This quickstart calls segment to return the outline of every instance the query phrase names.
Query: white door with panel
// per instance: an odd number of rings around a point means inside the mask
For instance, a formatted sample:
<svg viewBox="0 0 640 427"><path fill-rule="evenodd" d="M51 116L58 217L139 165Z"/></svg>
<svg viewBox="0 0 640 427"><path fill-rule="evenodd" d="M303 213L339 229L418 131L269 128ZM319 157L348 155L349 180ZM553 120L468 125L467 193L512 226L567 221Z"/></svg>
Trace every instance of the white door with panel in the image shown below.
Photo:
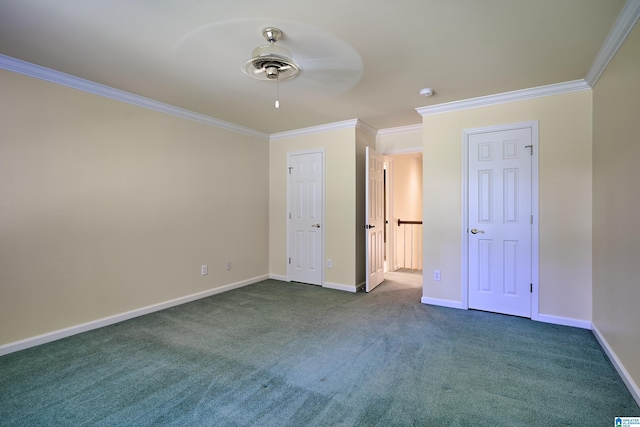
<svg viewBox="0 0 640 427"><path fill-rule="evenodd" d="M289 212L288 217L289 225L288 232L289 236L288 251L289 255L287 272L289 280L317 285L322 285L323 261L324 257L323 248L323 181L323 155L320 151L300 154L289 154Z"/></svg>
<svg viewBox="0 0 640 427"><path fill-rule="evenodd" d="M366 292L371 291L384 280L384 164L384 157L369 147L366 147L366 182L365 186L366 198L365 218L366 238Z"/></svg>
<svg viewBox="0 0 640 427"><path fill-rule="evenodd" d="M468 246L469 308L526 317L531 317L532 277L532 154L532 128L523 128L473 134L468 137Z"/></svg>

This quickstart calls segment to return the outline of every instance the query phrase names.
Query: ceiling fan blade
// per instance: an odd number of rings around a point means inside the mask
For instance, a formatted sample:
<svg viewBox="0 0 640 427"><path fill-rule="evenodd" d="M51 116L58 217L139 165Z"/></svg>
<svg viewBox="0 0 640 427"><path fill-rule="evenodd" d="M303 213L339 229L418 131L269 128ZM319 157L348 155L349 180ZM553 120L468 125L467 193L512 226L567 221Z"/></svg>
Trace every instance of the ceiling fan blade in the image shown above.
<svg viewBox="0 0 640 427"><path fill-rule="evenodd" d="M265 43L261 30L271 25L281 29L284 36L276 43L291 52L291 57L302 69L301 73L286 81L290 88L296 90L296 95L304 98L311 94L332 95L345 92L357 84L362 76L363 64L359 53L348 43L323 29L299 23L279 20L269 20L267 24L264 19L251 18L217 22L204 25L185 34L174 46L174 55L178 64L190 73L191 81L210 84L214 70L217 82L233 82L237 85L244 83L243 66L251 57L252 50ZM258 80L267 80L267 69L263 66L259 68L251 67L248 74ZM282 64L278 69L284 74L291 73L294 67ZM220 84L226 89L238 86Z"/></svg>

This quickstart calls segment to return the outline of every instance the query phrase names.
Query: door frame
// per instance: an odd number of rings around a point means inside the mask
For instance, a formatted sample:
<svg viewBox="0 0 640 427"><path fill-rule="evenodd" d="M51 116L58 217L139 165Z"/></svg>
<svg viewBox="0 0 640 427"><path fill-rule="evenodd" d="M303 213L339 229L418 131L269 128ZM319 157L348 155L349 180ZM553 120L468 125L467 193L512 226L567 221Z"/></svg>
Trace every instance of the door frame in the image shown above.
<svg viewBox="0 0 640 427"><path fill-rule="evenodd" d="M422 170L424 178L424 149L420 147L406 149L388 150L383 153L385 166L387 169L387 182L385 186L387 197L385 209L388 216L389 224L384 224L387 228L387 240L386 244L387 250L387 263L388 271L395 271L397 266L396 259L395 245L397 226L394 222L394 193L393 189L394 173L394 156L410 154L420 154L422 157ZM424 259L421 257L421 263L423 267L422 277L424 282L425 275L424 264ZM424 253L424 240L423 238L420 250ZM424 207L423 210L423 217L419 218L424 221ZM424 195L420 194L423 199L422 203L424 204Z"/></svg>
<svg viewBox="0 0 640 427"><path fill-rule="evenodd" d="M385 186L385 220L386 218L385 229L386 234L385 251L386 261L384 265L386 269L384 272L392 271L396 271L395 254L395 238L393 224L393 158L386 154L384 154Z"/></svg>
<svg viewBox="0 0 640 427"><path fill-rule="evenodd" d="M463 217L461 230L462 240L462 309L469 310L469 274L468 270L469 254L468 212L469 206L468 197L469 191L468 187L469 169L469 139L471 135L526 128L531 129L532 141L532 174L531 178L532 192L532 212L533 216L532 233L531 263L532 273L531 277L533 289L531 297L531 320L539 320L539 189L539 161L538 157L539 147L539 121L532 121L491 126L479 128L464 129L462 133L462 171L463 175L462 184L462 209Z"/></svg>
<svg viewBox="0 0 640 427"><path fill-rule="evenodd" d="M324 148L311 149L287 152L287 160L286 179L287 185L286 189L287 195L285 221L286 219L286 256L285 260L287 272L286 279L291 283L290 274L291 264L287 261L291 255L290 238L290 226L289 215L291 211L291 185L290 187L291 180L289 172L289 167L291 167L291 158L296 155L315 154L320 154L322 159L322 192L321 196L322 200L321 221L321 226L320 230L321 236L321 250L318 256L320 257L321 273L320 286L324 287L325 283L325 272L326 267L325 263L326 233L325 231L326 227L326 157Z"/></svg>

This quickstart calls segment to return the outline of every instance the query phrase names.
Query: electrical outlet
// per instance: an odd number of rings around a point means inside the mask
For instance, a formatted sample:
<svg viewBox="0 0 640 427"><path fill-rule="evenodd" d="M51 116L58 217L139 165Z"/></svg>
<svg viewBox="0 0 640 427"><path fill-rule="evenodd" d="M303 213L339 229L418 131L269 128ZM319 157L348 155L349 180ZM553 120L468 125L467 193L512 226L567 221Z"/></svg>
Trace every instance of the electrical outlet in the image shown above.
<svg viewBox="0 0 640 427"><path fill-rule="evenodd" d="M202 265L201 268L201 275L203 276L208 274L208 266L206 265Z"/></svg>
<svg viewBox="0 0 640 427"><path fill-rule="evenodd" d="M327 268L332 268L332 261L331 259L327 259Z"/></svg>
<svg viewBox="0 0 640 427"><path fill-rule="evenodd" d="M227 261L226 264L226 270L230 270L232 269L232 265L231 261Z"/></svg>
<svg viewBox="0 0 640 427"><path fill-rule="evenodd" d="M438 270L434 270L433 275L433 280L436 281L440 281L441 279L441 272Z"/></svg>

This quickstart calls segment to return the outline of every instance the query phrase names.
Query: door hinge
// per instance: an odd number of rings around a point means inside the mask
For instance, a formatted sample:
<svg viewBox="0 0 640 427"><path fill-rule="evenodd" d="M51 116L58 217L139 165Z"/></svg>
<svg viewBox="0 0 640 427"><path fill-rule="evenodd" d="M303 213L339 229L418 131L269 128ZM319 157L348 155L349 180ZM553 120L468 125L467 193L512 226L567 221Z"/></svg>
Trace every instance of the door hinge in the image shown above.
<svg viewBox="0 0 640 427"><path fill-rule="evenodd" d="M528 145L524 147L526 148L530 148L530 155L533 155L533 145Z"/></svg>
<svg viewBox="0 0 640 427"><path fill-rule="evenodd" d="M289 174L291 175L293 167L288 167Z"/></svg>
<svg viewBox="0 0 640 427"><path fill-rule="evenodd" d="M291 213L289 213L288 216L289 219L291 219Z"/></svg>
<svg viewBox="0 0 640 427"><path fill-rule="evenodd" d="M530 215L530 222L532 226L533 224L533 215Z"/></svg>
<svg viewBox="0 0 640 427"><path fill-rule="evenodd" d="M291 264L291 257L288 258L288 263Z"/></svg>
<svg viewBox="0 0 640 427"><path fill-rule="evenodd" d="M533 291L533 286L531 282L530 287L530 293L534 292Z"/></svg>

